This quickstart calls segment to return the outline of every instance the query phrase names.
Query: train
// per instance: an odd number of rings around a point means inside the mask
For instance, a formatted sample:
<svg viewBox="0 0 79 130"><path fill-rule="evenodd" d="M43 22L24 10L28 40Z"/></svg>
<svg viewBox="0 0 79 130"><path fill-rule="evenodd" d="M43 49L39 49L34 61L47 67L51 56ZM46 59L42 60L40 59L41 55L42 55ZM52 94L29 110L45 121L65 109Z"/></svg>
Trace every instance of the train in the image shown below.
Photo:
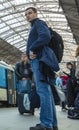
<svg viewBox="0 0 79 130"><path fill-rule="evenodd" d="M16 77L14 69L14 66L9 65L3 61L0 61L0 106L4 106L2 105L6 106L4 105L9 106L15 106L16 104Z"/></svg>

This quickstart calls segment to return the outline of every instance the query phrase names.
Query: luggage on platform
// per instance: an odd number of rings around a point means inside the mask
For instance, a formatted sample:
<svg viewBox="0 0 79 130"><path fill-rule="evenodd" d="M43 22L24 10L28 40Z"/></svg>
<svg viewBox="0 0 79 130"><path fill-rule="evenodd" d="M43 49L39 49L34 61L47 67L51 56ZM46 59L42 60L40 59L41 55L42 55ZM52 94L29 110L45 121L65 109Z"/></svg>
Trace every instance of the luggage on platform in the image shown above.
<svg viewBox="0 0 79 130"><path fill-rule="evenodd" d="M27 113L32 113L30 114L34 115L34 109L30 109L28 106L26 110L24 103L24 98L26 94L27 93L18 93L18 110L20 114ZM28 104L29 102L27 98Z"/></svg>
<svg viewBox="0 0 79 130"><path fill-rule="evenodd" d="M32 113L30 114L34 115L34 110L35 108L39 108L40 106L40 100L38 94L36 93L36 89L34 88L33 87L29 93L18 93L18 109L20 114L27 113Z"/></svg>

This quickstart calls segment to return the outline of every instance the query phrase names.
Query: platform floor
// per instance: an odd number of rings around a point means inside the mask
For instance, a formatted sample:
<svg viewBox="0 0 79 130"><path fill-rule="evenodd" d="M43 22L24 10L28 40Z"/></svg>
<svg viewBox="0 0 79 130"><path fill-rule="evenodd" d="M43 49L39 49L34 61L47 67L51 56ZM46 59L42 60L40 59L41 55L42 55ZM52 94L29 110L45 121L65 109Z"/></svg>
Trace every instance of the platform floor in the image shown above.
<svg viewBox="0 0 79 130"><path fill-rule="evenodd" d="M40 110L36 109L34 117L33 115L26 114L22 115L19 114L18 109L13 107L14 108L0 108L0 130L29 130L29 127L32 126L33 126L37 123L39 123L39 111ZM56 107L57 111L58 124L59 130L79 130L79 120L75 120L69 119L67 117L67 112L62 112L60 107L58 106Z"/></svg>

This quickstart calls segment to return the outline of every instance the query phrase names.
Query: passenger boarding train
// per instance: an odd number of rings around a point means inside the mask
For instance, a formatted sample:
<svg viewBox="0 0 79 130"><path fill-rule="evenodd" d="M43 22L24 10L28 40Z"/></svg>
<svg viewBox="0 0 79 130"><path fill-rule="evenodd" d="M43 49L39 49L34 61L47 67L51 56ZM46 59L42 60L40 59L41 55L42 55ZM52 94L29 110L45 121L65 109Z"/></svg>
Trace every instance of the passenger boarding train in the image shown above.
<svg viewBox="0 0 79 130"><path fill-rule="evenodd" d="M16 83L14 69L11 65L9 65L6 63L2 61L0 61L0 106L3 105L11 106L16 105Z"/></svg>

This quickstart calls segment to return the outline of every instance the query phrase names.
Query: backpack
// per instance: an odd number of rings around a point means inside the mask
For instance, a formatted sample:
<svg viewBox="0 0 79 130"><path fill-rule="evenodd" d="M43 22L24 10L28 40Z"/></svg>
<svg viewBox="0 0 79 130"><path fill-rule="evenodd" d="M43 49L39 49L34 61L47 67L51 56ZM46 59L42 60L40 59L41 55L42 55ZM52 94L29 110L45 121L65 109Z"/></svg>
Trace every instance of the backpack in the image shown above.
<svg viewBox="0 0 79 130"><path fill-rule="evenodd" d="M61 62L63 56L64 46L62 38L56 31L52 30L51 26L50 28L49 26L49 30L51 34L51 39L49 43L49 47L53 50L57 58L59 63Z"/></svg>
<svg viewBox="0 0 79 130"><path fill-rule="evenodd" d="M48 46L53 50L59 63L61 62L63 56L64 46L62 38L56 31L52 30L52 29L50 26L49 29L51 35L51 39ZM36 31L37 29L37 22L36 20L35 25Z"/></svg>

